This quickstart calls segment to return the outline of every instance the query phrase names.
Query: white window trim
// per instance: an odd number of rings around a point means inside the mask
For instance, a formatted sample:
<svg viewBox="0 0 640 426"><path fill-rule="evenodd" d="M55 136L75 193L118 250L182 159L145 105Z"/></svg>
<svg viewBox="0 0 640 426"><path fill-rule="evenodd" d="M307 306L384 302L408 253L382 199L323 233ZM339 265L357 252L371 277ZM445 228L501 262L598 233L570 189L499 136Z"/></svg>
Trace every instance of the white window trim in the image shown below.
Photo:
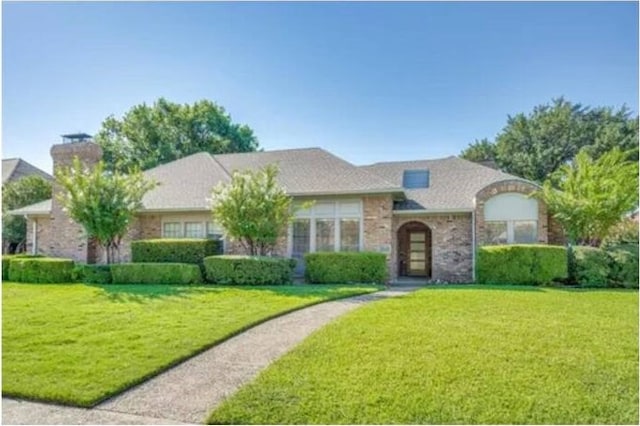
<svg viewBox="0 0 640 426"><path fill-rule="evenodd" d="M524 219L515 219L513 220L494 220L484 221L487 223L506 222L507 226L507 240L506 244L536 244L538 240L539 225L538 220ZM515 222L522 222L535 222L536 226L536 236L533 242L529 243L521 243L515 242L515 231L514 233L515 226Z"/></svg>

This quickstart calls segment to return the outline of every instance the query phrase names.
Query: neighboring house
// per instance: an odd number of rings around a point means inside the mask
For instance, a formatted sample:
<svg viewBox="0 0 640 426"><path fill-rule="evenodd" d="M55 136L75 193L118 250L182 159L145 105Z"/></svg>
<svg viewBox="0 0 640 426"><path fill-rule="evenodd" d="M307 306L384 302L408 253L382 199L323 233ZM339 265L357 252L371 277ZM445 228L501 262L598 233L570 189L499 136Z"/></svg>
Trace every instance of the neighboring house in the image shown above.
<svg viewBox="0 0 640 426"><path fill-rule="evenodd" d="M473 278L476 247L484 244L557 242L560 237L550 230L549 217L544 203L528 196L538 186L523 179L455 157L432 160L380 163L361 167L355 166L319 148L218 155L198 153L149 170L144 173L161 184L143 198L144 207L138 214L121 249L124 259L128 258L130 240L151 238L221 237L224 233L211 218L209 203L212 187L220 182L229 182L233 170L256 169L275 163L280 168L279 181L298 205L310 200L315 201L310 209L297 211L294 220L278 245L275 254L289 256L302 260L304 253L318 251L373 251L386 253L392 281L405 276L453 282L470 282ZM13 213L28 216L28 249L33 252L91 262L101 258L95 246L88 242L80 227L69 220L55 197L51 200L20 209ZM95 164L103 155L98 145L90 142L53 145L54 170L77 156L88 165ZM225 252L239 253L239 245L225 240Z"/></svg>
<svg viewBox="0 0 640 426"><path fill-rule="evenodd" d="M32 175L38 175L48 180L52 180L52 176L38 168L25 161L20 158L14 158L10 159L2 159L2 184L19 180L20 178Z"/></svg>

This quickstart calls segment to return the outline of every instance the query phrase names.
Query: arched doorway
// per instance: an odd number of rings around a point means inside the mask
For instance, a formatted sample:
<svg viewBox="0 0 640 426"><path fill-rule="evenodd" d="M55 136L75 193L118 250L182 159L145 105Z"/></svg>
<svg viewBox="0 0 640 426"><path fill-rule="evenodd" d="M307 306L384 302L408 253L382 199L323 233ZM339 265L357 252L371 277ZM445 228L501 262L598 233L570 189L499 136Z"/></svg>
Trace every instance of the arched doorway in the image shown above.
<svg viewBox="0 0 640 426"><path fill-rule="evenodd" d="M410 277L423 277L430 278L432 271L432 237L430 228L424 224L419 222L408 222L400 227L397 233L398 243L398 275Z"/></svg>

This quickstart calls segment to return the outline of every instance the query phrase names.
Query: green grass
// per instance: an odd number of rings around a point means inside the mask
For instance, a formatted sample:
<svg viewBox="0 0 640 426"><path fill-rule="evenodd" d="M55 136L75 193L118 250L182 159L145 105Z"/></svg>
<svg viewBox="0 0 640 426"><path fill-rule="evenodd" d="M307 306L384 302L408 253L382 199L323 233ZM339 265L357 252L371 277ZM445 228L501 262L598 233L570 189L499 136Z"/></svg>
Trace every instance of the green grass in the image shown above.
<svg viewBox="0 0 640 426"><path fill-rule="evenodd" d="M58 285L3 283L2 354L2 395L84 406L91 406L223 340L252 325L279 314L326 300L374 291L374 286L304 286L244 287L136 285L91 286L78 284Z"/></svg>
<svg viewBox="0 0 640 426"><path fill-rule="evenodd" d="M264 424L528 424L638 424L638 293L634 291L573 291L524 287L513 288L469 287L425 289L405 297L375 302L344 316L314 334L220 406L209 418L209 423Z"/></svg>

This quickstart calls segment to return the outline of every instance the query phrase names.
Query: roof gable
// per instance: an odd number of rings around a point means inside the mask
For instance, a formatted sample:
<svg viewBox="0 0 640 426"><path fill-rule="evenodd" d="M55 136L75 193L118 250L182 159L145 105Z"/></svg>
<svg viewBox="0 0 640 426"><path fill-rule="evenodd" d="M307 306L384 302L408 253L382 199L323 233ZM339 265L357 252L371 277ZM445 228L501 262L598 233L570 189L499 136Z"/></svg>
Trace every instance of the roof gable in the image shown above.
<svg viewBox="0 0 640 426"><path fill-rule="evenodd" d="M10 181L14 181L26 176L35 175L41 176L43 179L52 180L52 176L40 169L25 161L20 158L13 158L11 159L2 159L2 184L6 183Z"/></svg>

